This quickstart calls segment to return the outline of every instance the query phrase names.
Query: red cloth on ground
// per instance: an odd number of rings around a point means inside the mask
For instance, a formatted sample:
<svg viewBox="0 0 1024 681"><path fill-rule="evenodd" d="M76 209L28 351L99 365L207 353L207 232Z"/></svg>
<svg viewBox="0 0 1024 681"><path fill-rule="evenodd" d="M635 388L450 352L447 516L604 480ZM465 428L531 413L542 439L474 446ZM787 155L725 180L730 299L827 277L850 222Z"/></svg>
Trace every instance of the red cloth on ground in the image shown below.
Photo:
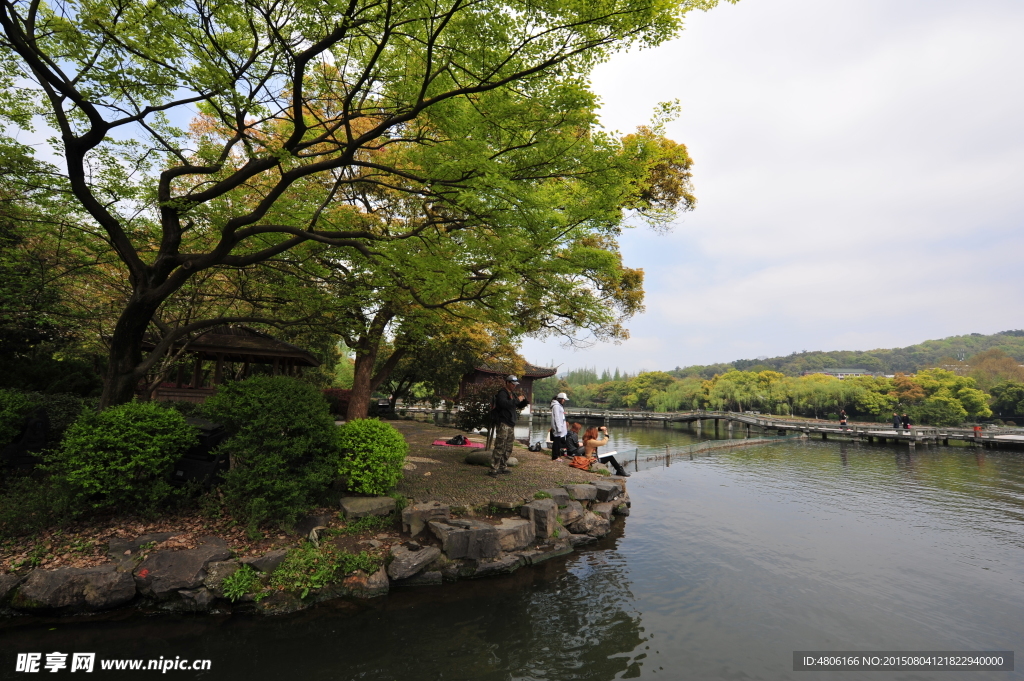
<svg viewBox="0 0 1024 681"><path fill-rule="evenodd" d="M449 444L443 439L440 439L433 441L432 445L439 446L460 447L479 448L483 448L487 445L477 443L469 442L463 445L455 445Z"/></svg>

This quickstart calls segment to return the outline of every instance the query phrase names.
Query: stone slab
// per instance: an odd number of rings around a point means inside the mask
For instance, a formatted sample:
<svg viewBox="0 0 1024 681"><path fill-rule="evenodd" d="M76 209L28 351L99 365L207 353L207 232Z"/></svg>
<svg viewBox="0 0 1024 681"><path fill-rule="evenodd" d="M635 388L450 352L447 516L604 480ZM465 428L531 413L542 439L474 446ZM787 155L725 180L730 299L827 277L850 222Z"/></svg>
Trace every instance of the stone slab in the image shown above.
<svg viewBox="0 0 1024 681"><path fill-rule="evenodd" d="M590 543L595 542L597 538L584 534L569 534L568 539L571 545L574 547Z"/></svg>
<svg viewBox="0 0 1024 681"><path fill-rule="evenodd" d="M599 502L611 501L618 497L623 491L619 485L613 482L607 482L601 481L593 484L597 491L596 500Z"/></svg>
<svg viewBox="0 0 1024 681"><path fill-rule="evenodd" d="M434 546L422 547L417 550L413 550L403 545L399 545L391 548L392 559L387 568L387 575L394 580L405 580L415 575L439 558L441 554L441 550Z"/></svg>
<svg viewBox="0 0 1024 681"><path fill-rule="evenodd" d="M344 497L339 501L346 520L353 520L370 516L386 516L394 512L396 508L396 500L391 497Z"/></svg>
<svg viewBox="0 0 1024 681"><path fill-rule="evenodd" d="M402 510L403 531L409 533L411 537L416 537L425 529L431 520L444 522L450 519L450 506L434 501L413 503Z"/></svg>
<svg viewBox="0 0 1024 681"><path fill-rule="evenodd" d="M442 584L444 579L441 571L434 570L421 573L408 578L396 581L391 584L394 586L437 586Z"/></svg>
<svg viewBox="0 0 1024 681"><path fill-rule="evenodd" d="M508 552L527 547L535 540L535 523L528 519L504 518L495 528L498 534L499 542L502 550Z"/></svg>
<svg viewBox="0 0 1024 681"><path fill-rule="evenodd" d="M216 598L224 598L223 581L228 577L236 572L241 566L240 562L231 560L233 561L216 561L208 563L206 567L206 575L204 579L204 585Z"/></svg>
<svg viewBox="0 0 1024 681"><path fill-rule="evenodd" d="M0 605L5 604L13 594L16 587L24 581L24 577L12 574L0 573Z"/></svg>
<svg viewBox="0 0 1024 681"><path fill-rule="evenodd" d="M563 507L568 505L570 501L570 496L566 489L562 487L557 487L553 488L546 488L539 491L549 494L558 507Z"/></svg>
<svg viewBox="0 0 1024 681"><path fill-rule="evenodd" d="M249 565L258 571L269 574L275 571L286 558L288 551L287 549L278 549L259 556L251 556L240 559L241 563Z"/></svg>
<svg viewBox="0 0 1024 681"><path fill-rule="evenodd" d="M152 554L135 568L134 577L139 593L160 599L167 598L180 589L195 589L202 586L206 576L205 567L211 562L224 561L231 557L231 553L223 539L216 537L203 537L198 548L183 550L168 550L158 551Z"/></svg>
<svg viewBox="0 0 1024 681"><path fill-rule="evenodd" d="M610 502L600 502L592 505L590 510L593 513L605 519L610 523L612 519L614 508L614 504Z"/></svg>
<svg viewBox="0 0 1024 681"><path fill-rule="evenodd" d="M442 543L442 548L448 559L470 558L476 560L497 557L501 551L497 530L485 522L468 519L452 519L445 523L434 521L429 522L430 529Z"/></svg>
<svg viewBox="0 0 1024 681"><path fill-rule="evenodd" d="M535 526L535 534L539 542L548 539L554 530L557 519L557 505L553 499L541 499L530 502L521 507L520 512L523 517L532 521Z"/></svg>
<svg viewBox="0 0 1024 681"><path fill-rule="evenodd" d="M572 499L583 501L594 501L597 497L597 488L591 484L577 484L575 485L566 485L565 488Z"/></svg>
<svg viewBox="0 0 1024 681"><path fill-rule="evenodd" d="M567 525L582 516L586 510L580 502L572 499L565 508L558 508L558 521L563 525Z"/></svg>
<svg viewBox="0 0 1024 681"><path fill-rule="evenodd" d="M491 561L480 561L477 565L473 577L484 577L496 575L509 574L526 564L525 558L518 554L508 554Z"/></svg>
<svg viewBox="0 0 1024 681"><path fill-rule="evenodd" d="M107 555L109 559L118 564L120 570L133 571L137 563L135 559L141 547L147 544L158 544L179 535L179 532L164 532L162 533L150 533L142 535L133 539L113 538L108 543Z"/></svg>
<svg viewBox="0 0 1024 681"><path fill-rule="evenodd" d="M91 612L109 609L128 603L136 596L136 585L130 573L119 570L114 564L88 568L61 568L53 570L34 569L12 595L11 604L16 609L29 612L67 614L78 612Z"/></svg>
<svg viewBox="0 0 1024 681"><path fill-rule="evenodd" d="M552 546L528 551L522 553L524 560L531 565L535 565L557 557L568 555L574 551L571 544L567 539Z"/></svg>
<svg viewBox="0 0 1024 681"><path fill-rule="evenodd" d="M373 598L386 594L390 588L390 582L384 567L380 569L371 575L359 570L348 576L343 581L343 586L348 589L351 595L358 598Z"/></svg>

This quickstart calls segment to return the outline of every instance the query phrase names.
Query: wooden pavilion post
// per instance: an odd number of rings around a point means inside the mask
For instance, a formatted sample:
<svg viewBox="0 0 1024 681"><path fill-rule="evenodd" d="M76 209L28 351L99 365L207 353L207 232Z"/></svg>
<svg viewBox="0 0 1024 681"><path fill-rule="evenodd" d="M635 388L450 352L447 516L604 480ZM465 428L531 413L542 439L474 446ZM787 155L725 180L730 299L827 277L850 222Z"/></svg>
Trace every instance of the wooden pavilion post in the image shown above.
<svg viewBox="0 0 1024 681"><path fill-rule="evenodd" d="M202 375L202 362L201 355L197 354L195 360L191 387L194 389L199 389Z"/></svg>
<svg viewBox="0 0 1024 681"><path fill-rule="evenodd" d="M223 377L224 355L223 353L218 353L216 360L214 378L214 384L219 385L223 383Z"/></svg>

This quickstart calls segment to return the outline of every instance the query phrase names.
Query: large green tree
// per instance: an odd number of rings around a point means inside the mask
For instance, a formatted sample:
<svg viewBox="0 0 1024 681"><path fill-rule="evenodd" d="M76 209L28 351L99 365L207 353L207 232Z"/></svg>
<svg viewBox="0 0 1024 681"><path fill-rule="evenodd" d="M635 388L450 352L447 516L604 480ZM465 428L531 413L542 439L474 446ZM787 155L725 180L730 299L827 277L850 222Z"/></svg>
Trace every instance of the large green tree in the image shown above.
<svg viewBox="0 0 1024 681"><path fill-rule="evenodd" d="M516 150L416 124L429 111L436 125L451 110L458 119L472 106L497 132L520 125L503 110L504 94L513 93L555 118L579 105L590 68L616 49L657 44L677 34L685 11L713 6L716 0L519 1L259 0L78 0L58 1L0 0L0 65L7 79L20 85L0 95L0 118L38 111L58 134L53 150L63 156L62 178L79 204L103 232L104 245L122 261L128 289L109 338L109 358L101 404L129 401L139 382L170 349L195 332L226 321L260 321L248 316L188 320L185 324L154 329L151 325L160 308L201 271L250 267L312 240L370 256L378 247L446 224L444 218L390 224L383 230L364 217L375 209L371 199L347 212L326 210L341 198L351 201L369 186L390 186L421 202L444 204L452 189L472 189L484 205L492 188L507 188L511 178L501 172L500 155ZM386 150L396 143L430 149L453 144L468 152L455 166L391 165ZM197 140L183 128L197 109L215 130ZM142 352L146 330L159 332L154 350Z"/></svg>

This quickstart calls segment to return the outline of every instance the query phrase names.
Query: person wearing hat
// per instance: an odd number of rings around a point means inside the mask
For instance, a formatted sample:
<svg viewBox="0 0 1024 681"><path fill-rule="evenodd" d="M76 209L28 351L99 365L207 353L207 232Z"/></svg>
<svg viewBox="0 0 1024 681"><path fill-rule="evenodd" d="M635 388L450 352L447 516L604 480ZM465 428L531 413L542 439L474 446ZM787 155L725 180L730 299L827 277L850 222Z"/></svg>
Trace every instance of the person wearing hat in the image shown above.
<svg viewBox="0 0 1024 681"><path fill-rule="evenodd" d="M563 406L568 397L566 393L560 392L551 401L551 410L552 460L556 460L563 455L565 449L567 430L564 408Z"/></svg>
<svg viewBox="0 0 1024 681"><path fill-rule="evenodd" d="M519 410L528 405L529 401L522 397L516 392L519 382L516 376L509 375L505 377L505 386L494 396L496 433L492 459L491 468L487 475L494 477L500 474L508 474L507 462L514 444L514 429Z"/></svg>

